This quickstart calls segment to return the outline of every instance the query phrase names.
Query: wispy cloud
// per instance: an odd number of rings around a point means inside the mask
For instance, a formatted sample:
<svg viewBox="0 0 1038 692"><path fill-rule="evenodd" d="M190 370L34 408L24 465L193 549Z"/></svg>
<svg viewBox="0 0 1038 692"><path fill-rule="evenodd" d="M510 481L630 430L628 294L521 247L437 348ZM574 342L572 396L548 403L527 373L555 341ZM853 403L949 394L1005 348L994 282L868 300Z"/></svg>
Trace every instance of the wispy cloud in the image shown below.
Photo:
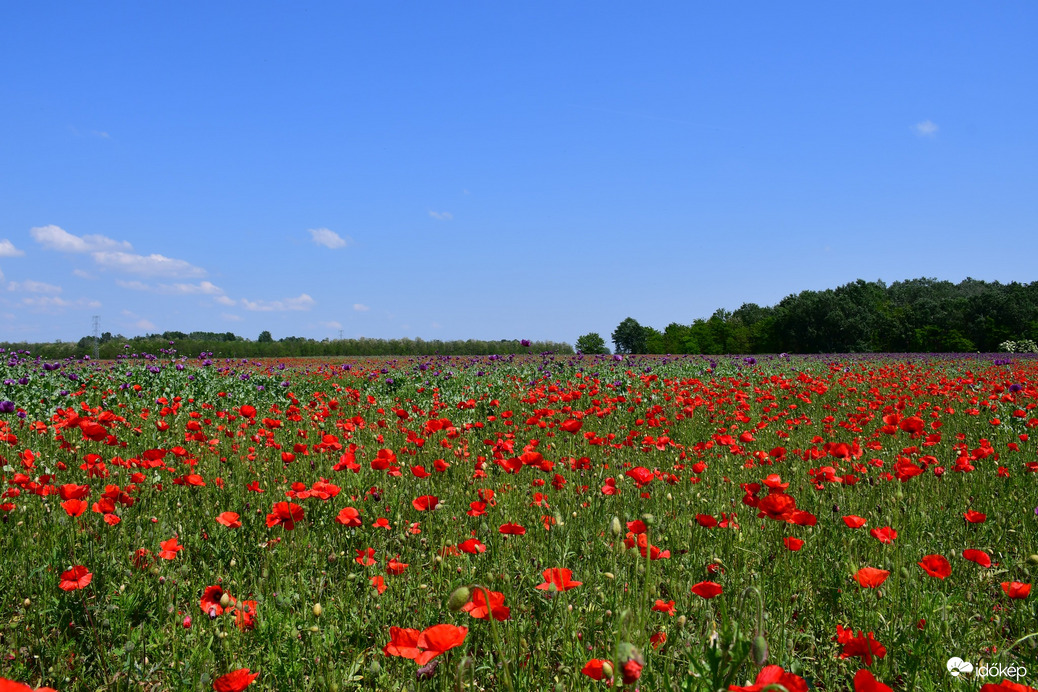
<svg viewBox="0 0 1038 692"><path fill-rule="evenodd" d="M344 238L335 232L327 228L319 228L317 229L309 229L313 242L318 245L331 249L339 249L345 247L350 244L351 240L349 237Z"/></svg>
<svg viewBox="0 0 1038 692"><path fill-rule="evenodd" d="M342 329L342 324L336 321L325 321L323 322L319 322L320 325L331 329Z"/></svg>
<svg viewBox="0 0 1038 692"><path fill-rule="evenodd" d="M154 323L147 319L140 319L134 323L134 326L141 330L150 331L154 331L157 329Z"/></svg>
<svg viewBox="0 0 1038 692"><path fill-rule="evenodd" d="M932 138L936 136L940 126L928 119L914 125L914 130L918 136L923 137Z"/></svg>
<svg viewBox="0 0 1038 692"><path fill-rule="evenodd" d="M244 318L238 315L229 313L222 313L221 316L224 320L235 322L243 321Z"/></svg>
<svg viewBox="0 0 1038 692"><path fill-rule="evenodd" d="M448 221L453 219L452 213L448 212L439 212L430 210L428 213L430 217L437 220L444 221Z"/></svg>
<svg viewBox="0 0 1038 692"><path fill-rule="evenodd" d="M304 293L297 297L274 301L265 301L261 300L251 301L247 299L241 299L241 303L244 308L251 311L262 312L306 311L311 309L316 302L312 297Z"/></svg>
<svg viewBox="0 0 1038 692"><path fill-rule="evenodd" d="M7 290L17 292L39 293L48 294L58 294L62 292L62 287L42 282L31 280L26 280L21 282L13 282L9 283Z"/></svg>
<svg viewBox="0 0 1038 692"><path fill-rule="evenodd" d="M25 255L24 251L18 250L9 239L2 239L0 242L0 257L17 257Z"/></svg>
<svg viewBox="0 0 1038 692"><path fill-rule="evenodd" d="M167 257L160 254L141 255L134 253L119 251L102 251L91 253L93 260L103 268L133 274L173 278L193 278L205 276L207 272L203 269L185 261Z"/></svg>
<svg viewBox="0 0 1038 692"><path fill-rule="evenodd" d="M124 241L117 241L102 235L94 235L76 236L55 225L40 226L30 229L30 234L34 240L48 250L70 253L84 253L108 250L132 250L132 245Z"/></svg>
<svg viewBox="0 0 1038 692"><path fill-rule="evenodd" d="M24 298L21 302L24 306L43 312L59 312L66 308L98 308L102 306L99 301L83 298L73 301L69 301L57 296L51 296L41 295Z"/></svg>
<svg viewBox="0 0 1038 692"><path fill-rule="evenodd" d="M81 269L74 269L72 273L76 277L84 279L92 280L96 278L95 276Z"/></svg>
<svg viewBox="0 0 1038 692"><path fill-rule="evenodd" d="M353 306L354 311L361 312L365 312L370 310L369 306L359 303L354 303Z"/></svg>

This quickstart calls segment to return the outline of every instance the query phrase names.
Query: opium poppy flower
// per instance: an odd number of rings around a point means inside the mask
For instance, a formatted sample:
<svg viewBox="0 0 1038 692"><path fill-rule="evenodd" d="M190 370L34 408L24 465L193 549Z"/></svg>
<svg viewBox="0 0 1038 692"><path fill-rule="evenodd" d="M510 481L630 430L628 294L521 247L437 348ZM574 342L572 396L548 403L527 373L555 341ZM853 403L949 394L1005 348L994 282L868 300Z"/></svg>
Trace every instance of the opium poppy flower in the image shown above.
<svg viewBox="0 0 1038 692"><path fill-rule="evenodd" d="M234 529L242 527L239 514L228 511L220 514L215 518L216 522L228 528Z"/></svg>
<svg viewBox="0 0 1038 692"><path fill-rule="evenodd" d="M472 589L470 600L461 607L462 611L477 619L486 619L489 612L495 620L502 621L507 620L510 616L510 608L504 605L504 594L500 592L489 591L490 603L488 609L486 591L482 588Z"/></svg>
<svg viewBox="0 0 1038 692"><path fill-rule="evenodd" d="M565 568L550 568L543 571L542 575L545 580L545 582L536 586L536 589L544 591L567 591L578 586L582 585L582 582L571 581L572 571Z"/></svg>
<svg viewBox="0 0 1038 692"><path fill-rule="evenodd" d="M297 504L283 501L275 503L272 509L272 513L267 515L267 519L266 523L269 528L281 524L285 530L293 530L296 522L301 521L304 517L304 509Z"/></svg>
<svg viewBox="0 0 1038 692"><path fill-rule="evenodd" d="M213 681L213 689L217 692L240 692L253 683L259 677L259 673L253 673L247 668L242 668L231 672L218 678Z"/></svg>
<svg viewBox="0 0 1038 692"><path fill-rule="evenodd" d="M862 588L878 588L888 577L891 572L871 567L866 567L859 570L853 577L859 584Z"/></svg>
<svg viewBox="0 0 1038 692"><path fill-rule="evenodd" d="M1012 581L1014 582L1002 582L1001 586L1005 594L1012 599L1026 599L1029 595L1031 591L1031 584Z"/></svg>
<svg viewBox="0 0 1038 692"><path fill-rule="evenodd" d="M868 669L861 669L855 674L854 681L854 692L893 692L892 688L878 681Z"/></svg>
<svg viewBox="0 0 1038 692"><path fill-rule="evenodd" d="M93 574L89 572L85 566L81 565L77 565L62 573L60 579L59 588L65 591L69 591L82 589L91 583Z"/></svg>
<svg viewBox="0 0 1038 692"><path fill-rule="evenodd" d="M433 495L426 495L415 498L412 502L412 506L418 511L434 510L439 502L438 498Z"/></svg>
<svg viewBox="0 0 1038 692"><path fill-rule="evenodd" d="M721 585L711 581L704 581L696 584L691 587L691 592L703 598L709 600L719 595L723 592L723 588Z"/></svg>
<svg viewBox="0 0 1038 692"><path fill-rule="evenodd" d="M506 535L525 535L526 529L521 525L513 523L507 523L499 526L499 533Z"/></svg>
<svg viewBox="0 0 1038 692"><path fill-rule="evenodd" d="M419 654L418 642L421 635L419 630L407 628L390 627L390 633L391 641L383 647L383 653L388 656L395 656L410 659L415 659Z"/></svg>
<svg viewBox="0 0 1038 692"><path fill-rule="evenodd" d="M992 563L989 555L983 551L972 549L967 549L962 552L963 558L986 568L991 567Z"/></svg>
<svg viewBox="0 0 1038 692"><path fill-rule="evenodd" d="M944 556L937 554L925 556L922 561L917 563L925 572L931 576L942 580L951 574L951 567L949 562Z"/></svg>
<svg viewBox="0 0 1038 692"><path fill-rule="evenodd" d="M780 685L790 692L807 692L808 688L806 681L794 674L786 671L779 665L770 665L762 668L758 673L753 685L745 686L729 686L729 690L737 692L761 692L766 689L776 689Z"/></svg>
<svg viewBox="0 0 1038 692"><path fill-rule="evenodd" d="M415 659L417 664L421 666L443 653L462 644L468 632L468 628L463 626L457 626L450 624L439 624L423 630L418 638L418 647L422 650Z"/></svg>

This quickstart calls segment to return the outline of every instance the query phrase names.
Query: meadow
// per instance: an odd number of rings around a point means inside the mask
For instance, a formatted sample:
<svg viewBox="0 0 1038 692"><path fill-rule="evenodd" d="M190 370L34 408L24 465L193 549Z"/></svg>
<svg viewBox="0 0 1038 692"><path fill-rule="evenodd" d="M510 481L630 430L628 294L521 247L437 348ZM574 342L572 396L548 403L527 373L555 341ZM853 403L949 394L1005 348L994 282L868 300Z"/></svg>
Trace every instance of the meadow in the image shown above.
<svg viewBox="0 0 1038 692"><path fill-rule="evenodd" d="M0 353L0 463L3 467L0 522L0 690L606 690L951 690L1001 692L1038 686L1038 502L1038 359L1003 355L667 357L553 355L264 361L179 357L172 347L155 355L127 354L112 361L46 361L25 352Z"/></svg>

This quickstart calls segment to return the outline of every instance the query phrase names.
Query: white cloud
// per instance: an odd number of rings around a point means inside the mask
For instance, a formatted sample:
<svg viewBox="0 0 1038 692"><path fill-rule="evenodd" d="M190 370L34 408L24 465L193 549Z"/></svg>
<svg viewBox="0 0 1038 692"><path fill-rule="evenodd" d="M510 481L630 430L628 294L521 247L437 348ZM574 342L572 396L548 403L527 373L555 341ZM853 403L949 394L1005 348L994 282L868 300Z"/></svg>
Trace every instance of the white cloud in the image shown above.
<svg viewBox="0 0 1038 692"><path fill-rule="evenodd" d="M433 218L437 220L444 221L448 221L453 219L453 215L449 212L438 212L429 210L428 214Z"/></svg>
<svg viewBox="0 0 1038 692"><path fill-rule="evenodd" d="M366 305L360 303L356 303L352 305L354 310L360 312L367 312L370 308Z"/></svg>
<svg viewBox="0 0 1038 692"><path fill-rule="evenodd" d="M80 237L72 234L55 225L40 226L30 229L30 234L36 242L42 245L45 249L71 253L83 253L117 249L126 250L132 250L130 243L123 241L117 241L102 235L88 235Z"/></svg>
<svg viewBox="0 0 1038 692"><path fill-rule="evenodd" d="M79 269L75 269L72 273L76 277L84 279L92 280L96 278L95 276L83 270Z"/></svg>
<svg viewBox="0 0 1038 692"><path fill-rule="evenodd" d="M24 251L18 250L9 239L2 239L0 242L0 257L17 257L25 255Z"/></svg>
<svg viewBox="0 0 1038 692"><path fill-rule="evenodd" d="M935 137L939 129L939 126L930 120L926 120L915 124L914 129L918 136L931 138Z"/></svg>
<svg viewBox="0 0 1038 692"><path fill-rule="evenodd" d="M315 244L323 246L330 249L337 249L345 247L350 243L350 237L344 238L340 236L335 232L327 228L320 228L316 229L309 229L312 239Z"/></svg>
<svg viewBox="0 0 1038 692"><path fill-rule="evenodd" d="M225 295L215 296L214 300L219 304L230 307L236 305L236 301Z"/></svg>
<svg viewBox="0 0 1038 692"><path fill-rule="evenodd" d="M26 280L22 282L11 282L8 286L8 291L26 292L33 293L58 294L62 292L62 287L32 280Z"/></svg>
<svg viewBox="0 0 1038 692"><path fill-rule="evenodd" d="M104 268L134 274L175 278L192 278L205 276L206 271L185 261L167 257L160 254L142 255L119 251L101 251L91 253L96 263Z"/></svg>
<svg viewBox="0 0 1038 692"><path fill-rule="evenodd" d="M97 308L101 307L101 303L97 301L84 298L79 299L75 301L69 301L57 296L35 296L23 298L22 304L38 311L56 312L62 309L71 307L78 308Z"/></svg>
<svg viewBox="0 0 1038 692"><path fill-rule="evenodd" d="M226 320L235 322L239 322L243 320L243 317L235 314L227 313L222 313L221 317Z"/></svg>
<svg viewBox="0 0 1038 692"><path fill-rule="evenodd" d="M274 301L251 301L247 299L241 299L241 303L244 308L251 311L264 312L301 311L309 310L316 302L312 297L304 293L298 297Z"/></svg>
<svg viewBox="0 0 1038 692"><path fill-rule="evenodd" d="M147 319L141 319L134 323L134 326L140 329L148 331L156 331L156 325Z"/></svg>
<svg viewBox="0 0 1038 692"><path fill-rule="evenodd" d="M142 282L134 280L135 281L116 280L116 284L120 287L128 290L143 291L152 291L153 287Z"/></svg>
<svg viewBox="0 0 1038 692"><path fill-rule="evenodd" d="M220 296L224 295L224 290L208 281L202 281L197 284L191 284L177 283L169 285L163 284L158 286L158 290L163 293L178 295L203 295Z"/></svg>
<svg viewBox="0 0 1038 692"><path fill-rule="evenodd" d="M342 324L336 321L326 321L324 322L319 322L319 324L325 327L332 329L342 329Z"/></svg>

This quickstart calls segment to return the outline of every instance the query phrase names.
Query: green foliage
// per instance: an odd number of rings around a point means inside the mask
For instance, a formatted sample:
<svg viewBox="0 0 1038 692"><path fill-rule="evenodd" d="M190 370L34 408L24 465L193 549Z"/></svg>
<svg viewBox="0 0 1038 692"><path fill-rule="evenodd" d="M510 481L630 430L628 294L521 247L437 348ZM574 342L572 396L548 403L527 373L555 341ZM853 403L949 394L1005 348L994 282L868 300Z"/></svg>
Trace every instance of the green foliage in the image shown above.
<svg viewBox="0 0 1038 692"><path fill-rule="evenodd" d="M582 353L591 355L600 354L608 354L609 350L603 338L597 333L593 332L580 336L575 343L575 349Z"/></svg>
<svg viewBox="0 0 1038 692"><path fill-rule="evenodd" d="M647 334L645 330L635 319L628 317L621 322L612 334L612 340L617 354L647 353Z"/></svg>

